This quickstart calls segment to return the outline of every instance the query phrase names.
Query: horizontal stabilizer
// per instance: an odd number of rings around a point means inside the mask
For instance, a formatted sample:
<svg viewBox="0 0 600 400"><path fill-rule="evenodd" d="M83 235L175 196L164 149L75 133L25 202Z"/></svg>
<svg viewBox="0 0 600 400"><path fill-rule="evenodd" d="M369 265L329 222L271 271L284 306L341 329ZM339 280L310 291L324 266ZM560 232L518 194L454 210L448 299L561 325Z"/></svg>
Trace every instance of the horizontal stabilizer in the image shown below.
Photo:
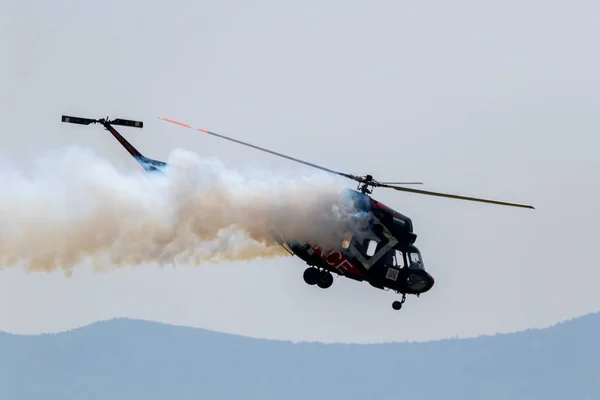
<svg viewBox="0 0 600 400"><path fill-rule="evenodd" d="M143 128L143 122L141 121L129 120L118 118L110 122L112 125L125 126L132 127Z"/></svg>
<svg viewBox="0 0 600 400"><path fill-rule="evenodd" d="M167 163L149 158L142 155L134 156L135 160L148 172L163 172L164 167L167 167Z"/></svg>
<svg viewBox="0 0 600 400"><path fill-rule="evenodd" d="M97 120L93 119L68 116L63 115L62 118L62 122L69 123L85 125L88 125L97 122Z"/></svg>

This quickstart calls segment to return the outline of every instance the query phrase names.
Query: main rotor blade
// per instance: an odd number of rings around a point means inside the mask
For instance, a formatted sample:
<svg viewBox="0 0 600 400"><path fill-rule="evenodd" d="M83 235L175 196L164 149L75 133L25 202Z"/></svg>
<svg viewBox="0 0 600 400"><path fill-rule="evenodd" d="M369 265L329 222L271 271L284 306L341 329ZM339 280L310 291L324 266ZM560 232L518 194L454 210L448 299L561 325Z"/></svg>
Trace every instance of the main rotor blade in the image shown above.
<svg viewBox="0 0 600 400"><path fill-rule="evenodd" d="M248 143L225 136L205 129L192 127L188 124L177 121L163 117L159 117L161 120L182 126L190 129L195 130L211 135L221 138L259 150L309 166L328 172L335 174L360 182L361 178L353 175L344 173L327 168L305 161L289 156L279 153Z"/></svg>
<svg viewBox="0 0 600 400"><path fill-rule="evenodd" d="M421 185L424 183L422 182L389 182L385 181L387 182L379 182L379 184L390 185L399 185L397 184L404 185Z"/></svg>
<svg viewBox="0 0 600 400"><path fill-rule="evenodd" d="M381 184L380 186L394 189L400 191L422 194L455 199L464 200L487 203L508 206L526 208L530 209L534 209L533 206L524 204L507 202L500 201L487 199L464 196L423 190L393 186L384 184Z"/></svg>

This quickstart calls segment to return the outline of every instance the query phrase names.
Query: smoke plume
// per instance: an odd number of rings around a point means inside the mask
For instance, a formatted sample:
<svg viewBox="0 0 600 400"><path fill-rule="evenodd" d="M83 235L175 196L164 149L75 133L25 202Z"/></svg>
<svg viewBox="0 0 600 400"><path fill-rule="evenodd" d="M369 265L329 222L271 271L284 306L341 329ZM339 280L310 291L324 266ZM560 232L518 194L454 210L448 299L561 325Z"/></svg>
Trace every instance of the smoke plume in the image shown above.
<svg viewBox="0 0 600 400"><path fill-rule="evenodd" d="M150 174L143 172L123 173L87 149L71 147L47 155L37 160L30 174L26 174L8 165L0 167L2 187L0 191L0 261L3 268L22 264L30 271L53 271L63 269L68 275L75 266L90 263L97 268L106 269L150 263L169 263L174 260L188 265L281 256L288 254L269 234L275 228L285 239L331 246L337 245L340 236L350 223L355 223L355 215L349 203L342 195L342 188L336 177L320 173L304 177L276 176L263 171L248 171L244 173L227 169L217 159L201 159L193 153L179 150L171 154L165 174Z"/></svg>

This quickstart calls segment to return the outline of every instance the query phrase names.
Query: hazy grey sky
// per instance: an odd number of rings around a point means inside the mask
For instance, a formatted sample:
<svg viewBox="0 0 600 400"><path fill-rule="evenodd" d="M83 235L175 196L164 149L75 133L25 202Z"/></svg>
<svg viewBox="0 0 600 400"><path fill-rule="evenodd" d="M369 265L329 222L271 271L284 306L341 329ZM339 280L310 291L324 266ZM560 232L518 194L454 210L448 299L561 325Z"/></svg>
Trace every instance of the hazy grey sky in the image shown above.
<svg viewBox="0 0 600 400"><path fill-rule="evenodd" d="M42 2L6 0L0 14L2 157L28 167L44 151L75 143L90 148L122 169L140 168L116 142L99 128L81 129L60 124L60 114L144 119L146 129L122 131L145 155L164 160L175 147L193 150L203 157L217 157L232 168L303 169L297 164L160 122L158 116L175 118L348 173L373 175L380 180L422 180L427 188L535 204L536 211L515 209L377 190L374 197L413 218L427 269L435 276L437 286L420 298L410 297L401 313L390 308L396 295L345 279L337 279L327 292L307 285L302 281L303 263L296 258L189 268L152 266L100 275L78 270L71 279L58 274L25 274L16 268L0 272L0 330L30 333L61 330L112 317L128 316L269 338L333 341L415 340L494 333L542 326L599 309L597 247L600 195L599 127L600 87L599 69L600 5L597 1L383 1L361 2L336 1L174 2Z"/></svg>

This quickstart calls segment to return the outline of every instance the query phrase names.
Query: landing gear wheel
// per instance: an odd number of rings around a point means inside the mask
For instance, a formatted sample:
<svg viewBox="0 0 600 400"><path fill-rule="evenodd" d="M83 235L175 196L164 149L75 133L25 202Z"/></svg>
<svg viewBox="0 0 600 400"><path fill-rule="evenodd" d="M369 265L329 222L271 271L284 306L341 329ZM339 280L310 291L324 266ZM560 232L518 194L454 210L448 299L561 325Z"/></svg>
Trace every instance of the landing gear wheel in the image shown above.
<svg viewBox="0 0 600 400"><path fill-rule="evenodd" d="M303 277L305 282L309 285L314 285L318 283L321 277L321 274L319 270L313 267L308 267L304 272Z"/></svg>
<svg viewBox="0 0 600 400"><path fill-rule="evenodd" d="M333 283L333 277L331 273L326 271L322 272L318 281L317 284L320 288L325 289L330 288Z"/></svg>
<svg viewBox="0 0 600 400"><path fill-rule="evenodd" d="M394 301L392 304L393 309L395 310L399 310L403 307L402 306L406 300L406 294L403 294L402 300L400 301Z"/></svg>

